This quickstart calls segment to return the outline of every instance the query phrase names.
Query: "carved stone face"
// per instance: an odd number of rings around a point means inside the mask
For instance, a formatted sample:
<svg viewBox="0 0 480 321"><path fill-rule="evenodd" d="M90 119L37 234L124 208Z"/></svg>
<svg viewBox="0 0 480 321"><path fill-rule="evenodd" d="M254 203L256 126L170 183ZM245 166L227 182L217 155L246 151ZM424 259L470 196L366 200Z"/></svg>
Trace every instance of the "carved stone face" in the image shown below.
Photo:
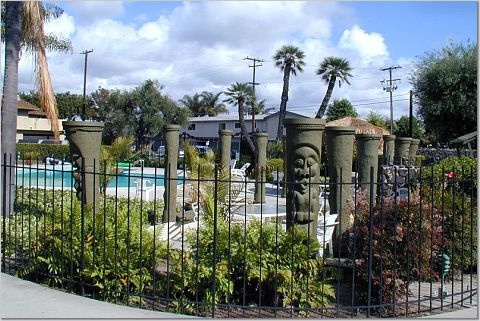
<svg viewBox="0 0 480 321"><path fill-rule="evenodd" d="M295 189L302 194L307 193L309 185L309 183L316 183L318 178L320 174L320 164L317 152L311 147L307 146L303 146L294 150L294 154L292 158L293 162L294 173Z"/></svg>

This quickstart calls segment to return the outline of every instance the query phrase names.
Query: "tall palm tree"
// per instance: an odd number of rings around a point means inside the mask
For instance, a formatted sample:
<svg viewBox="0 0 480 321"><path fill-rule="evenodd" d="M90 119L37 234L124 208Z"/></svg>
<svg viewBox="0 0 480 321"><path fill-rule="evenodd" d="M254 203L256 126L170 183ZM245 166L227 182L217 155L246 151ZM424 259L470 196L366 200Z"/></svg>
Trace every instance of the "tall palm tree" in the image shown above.
<svg viewBox="0 0 480 321"><path fill-rule="evenodd" d="M335 57L331 56L325 58L320 65L320 66L316 73L317 75L321 75L322 79L328 84L327 90L322 102L316 115L316 118L322 118L325 113L327 107L330 99L337 79L339 87L341 87L342 81L350 85L349 79L354 75L350 74L351 68L347 59L339 57Z"/></svg>
<svg viewBox="0 0 480 321"><path fill-rule="evenodd" d="M246 83L242 83L236 82L229 87L224 93L228 98L223 101L238 107L239 119L241 130L242 135L246 140L251 151L254 156L255 154L255 146L251 138L248 134L247 128L246 127L244 115L246 111L246 105L252 101L253 97L253 88Z"/></svg>
<svg viewBox="0 0 480 321"><path fill-rule="evenodd" d="M283 137L283 124L285 117L286 113L286 109L288 98L289 84L290 74L296 75L297 72L304 72L302 67L306 64L303 60L305 57L304 53L297 47L289 45L284 45L278 50L273 57L275 61L275 66L280 68L284 75L283 80L283 88L281 98L280 108L279 113L279 121L276 140L279 145L282 141Z"/></svg>
<svg viewBox="0 0 480 321"><path fill-rule="evenodd" d="M186 95L184 95L179 101L183 106L190 110L194 117L198 116L203 115L201 97L201 95L197 93L192 96Z"/></svg>
<svg viewBox="0 0 480 321"><path fill-rule="evenodd" d="M1 143L0 147L2 159L2 164L7 165L16 155L17 104L18 84L18 67L22 46L28 52L35 56L37 81L39 89L40 105L51 122L52 129L55 139L59 137L58 114L57 107L48 69L46 54L46 49L55 49L59 51L71 51L71 45L70 40L61 40L53 36L45 36L43 25L48 19L58 17L64 12L54 5L44 6L41 2L35 1L18 2L14 1L7 1L1 5L5 5L4 18L5 24L2 29L2 39L5 43L5 58L4 83L1 109ZM11 193L8 197L13 205L14 198L14 191L11 179L12 175L9 173L2 179L3 187L7 187Z"/></svg>
<svg viewBox="0 0 480 321"><path fill-rule="evenodd" d="M253 114L257 115L264 114L268 113L276 109L273 107L268 107L268 109L265 105L265 99L259 101L258 100L254 100L252 104L251 103L248 109L248 112L253 115Z"/></svg>
<svg viewBox="0 0 480 321"><path fill-rule="evenodd" d="M211 93L211 92L204 91L200 94L202 98L201 102L203 109L204 112L209 116L216 116L221 113L227 112L228 110L224 104L220 102L219 101L219 97L222 93L221 92L216 94Z"/></svg>

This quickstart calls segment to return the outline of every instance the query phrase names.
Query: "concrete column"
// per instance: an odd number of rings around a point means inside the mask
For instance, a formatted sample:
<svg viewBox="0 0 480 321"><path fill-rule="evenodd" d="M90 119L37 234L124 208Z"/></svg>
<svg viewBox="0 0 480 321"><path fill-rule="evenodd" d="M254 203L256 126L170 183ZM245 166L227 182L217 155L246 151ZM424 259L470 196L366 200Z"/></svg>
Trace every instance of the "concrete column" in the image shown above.
<svg viewBox="0 0 480 321"><path fill-rule="evenodd" d="M365 194L368 202L370 198L371 170L373 166L373 184L374 182L373 191L374 195L372 195L374 200L376 197L378 171L378 150L381 136L376 134L359 134L355 135L357 146L358 182L360 187Z"/></svg>
<svg viewBox="0 0 480 321"><path fill-rule="evenodd" d="M352 195L352 170L353 148L353 142L355 131L355 127L337 126L334 126L325 128L326 136L326 143L328 163L328 172L330 180L330 190L329 199L330 213L335 213L339 215L339 225L340 233L344 232L350 225L350 220L349 215L344 215L347 199ZM337 230L337 235L339 235Z"/></svg>
<svg viewBox="0 0 480 321"><path fill-rule="evenodd" d="M286 186L286 196L287 228L290 228L297 224L313 237L316 237L318 217L320 208L319 199L321 154L322 140L323 132L325 128L325 120L306 118L298 118L296 119L286 119L284 123L286 130L286 178L285 182Z"/></svg>
<svg viewBox="0 0 480 321"><path fill-rule="evenodd" d="M410 144L409 153L409 165L414 165L415 161L415 157L419 147L420 139L412 139Z"/></svg>
<svg viewBox="0 0 480 321"><path fill-rule="evenodd" d="M226 129L222 129L224 130L219 130L220 148L220 167L223 171L223 169L230 171L231 149L231 145L233 133L232 130Z"/></svg>
<svg viewBox="0 0 480 321"><path fill-rule="evenodd" d="M254 136L256 148L256 152L255 159L256 157L255 174L255 186L254 203L265 203L265 192L266 172L267 152L266 154L268 139L268 132L255 132Z"/></svg>
<svg viewBox="0 0 480 321"><path fill-rule="evenodd" d="M394 135L383 135L383 160L382 165L393 165L394 157L395 140L396 136Z"/></svg>
<svg viewBox="0 0 480 321"><path fill-rule="evenodd" d="M67 140L69 141L71 153L73 157L73 165L80 168L78 172L74 171L75 183L77 192L75 196L84 204L92 205L98 202L100 191L100 151L101 141L104 123L100 122L78 121L64 121L62 124L65 131Z"/></svg>
<svg viewBox="0 0 480 321"><path fill-rule="evenodd" d="M165 188L164 197L164 210L162 220L162 222L176 222L176 213L177 183L177 165L179 149L179 136L180 126L178 125L167 124L164 128L164 135L166 143L166 159L164 175L164 184Z"/></svg>
<svg viewBox="0 0 480 321"><path fill-rule="evenodd" d="M408 162L409 156L410 145L412 138L410 137L396 137L395 142L395 148L394 163L398 165L404 165Z"/></svg>

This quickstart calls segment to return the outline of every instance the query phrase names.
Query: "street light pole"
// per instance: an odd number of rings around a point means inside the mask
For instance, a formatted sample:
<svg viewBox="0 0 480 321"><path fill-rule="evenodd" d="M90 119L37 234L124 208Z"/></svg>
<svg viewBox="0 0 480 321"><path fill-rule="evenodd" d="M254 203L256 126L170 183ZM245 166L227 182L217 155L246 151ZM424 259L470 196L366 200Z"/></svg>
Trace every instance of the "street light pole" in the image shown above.
<svg viewBox="0 0 480 321"><path fill-rule="evenodd" d="M86 84L87 66L88 54L93 52L93 49L89 50L86 50L80 53L85 55L84 70L84 80L83 97L83 101L82 112L81 116L82 120L85 120L86 108Z"/></svg>

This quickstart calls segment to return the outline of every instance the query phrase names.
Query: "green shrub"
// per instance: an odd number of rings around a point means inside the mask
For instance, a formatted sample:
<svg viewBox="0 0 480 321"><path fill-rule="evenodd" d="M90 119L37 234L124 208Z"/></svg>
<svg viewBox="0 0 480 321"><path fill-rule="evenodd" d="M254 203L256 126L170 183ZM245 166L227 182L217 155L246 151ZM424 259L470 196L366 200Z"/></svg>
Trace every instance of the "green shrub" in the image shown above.
<svg viewBox="0 0 480 321"><path fill-rule="evenodd" d="M35 189L26 189L18 187L16 199L16 215L8 218L6 223L8 233L5 239L5 254L21 261L17 274L27 279L36 279L45 273L50 277L44 281L81 293L80 283L85 285L85 293L102 297L105 300L117 300L131 303L139 301L139 293L151 291L153 287L153 273L156 262L166 255L165 244L155 239L152 232L147 230L148 222L147 212L153 211L153 203L107 197L100 202L96 214L91 209L85 208L83 223L81 218L82 210L80 204L70 191L54 192Z"/></svg>
<svg viewBox="0 0 480 321"><path fill-rule="evenodd" d="M59 158L63 158L70 159L70 154L69 145L42 144L24 143L17 143L17 151L22 159L28 160L30 159L35 160L37 159L41 160L47 156L54 155Z"/></svg>
<svg viewBox="0 0 480 321"><path fill-rule="evenodd" d="M421 178L419 184L423 198L434 203L445 219L444 224L444 237L452 241L451 244L445 247L446 254L451 258L452 271L457 273L461 271L465 271L471 268L476 269L477 261L477 243L478 233L477 224L478 220L477 213L477 159L469 157L450 157L441 161L436 165L423 168Z"/></svg>
<svg viewBox="0 0 480 321"><path fill-rule="evenodd" d="M251 306L284 307L294 307L302 309L327 307L334 299L334 291L325 276L322 261L315 258L320 246L316 240L309 239L306 233L298 229L283 233L278 224L262 224L258 221L250 222L247 229L243 224L224 221L219 218L215 229L212 221L207 221L205 226L200 228L198 237L192 234L187 238L192 249L176 260L177 266L173 268L175 283L184 285L174 289L172 296L181 301L186 312L191 313L197 309L204 314L210 310L195 305L191 302L221 303ZM213 281L217 287L213 293ZM304 309L302 315L308 314Z"/></svg>

